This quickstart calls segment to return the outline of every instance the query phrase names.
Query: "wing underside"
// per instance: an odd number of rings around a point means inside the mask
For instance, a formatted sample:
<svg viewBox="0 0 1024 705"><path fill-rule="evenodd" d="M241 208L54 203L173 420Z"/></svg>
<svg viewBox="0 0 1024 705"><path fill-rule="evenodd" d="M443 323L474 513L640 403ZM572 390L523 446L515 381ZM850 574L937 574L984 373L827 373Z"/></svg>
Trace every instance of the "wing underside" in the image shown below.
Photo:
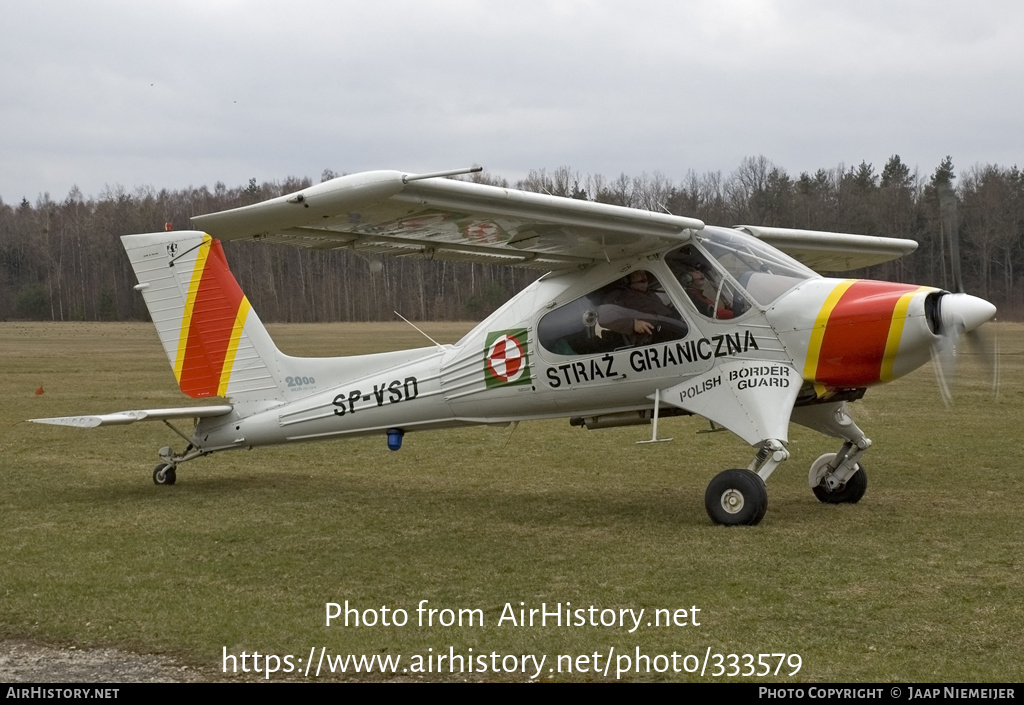
<svg viewBox="0 0 1024 705"><path fill-rule="evenodd" d="M192 218L195 226L223 240L247 238L317 249L349 249L368 255L384 254L482 262L555 269L623 258L686 242L704 223L697 219L440 178L422 179L398 172L370 172L340 177L280 198L242 208Z"/></svg>
<svg viewBox="0 0 1024 705"><path fill-rule="evenodd" d="M285 196L241 208L193 217L194 226L221 240L249 239L316 249L346 249L366 255L418 256L429 259L469 261L560 270L660 251L683 244L705 226L699 219L455 180L387 171L373 171L339 177ZM820 271L843 271L865 267L901 257L916 250L916 242L904 239L746 225L737 227Z"/></svg>

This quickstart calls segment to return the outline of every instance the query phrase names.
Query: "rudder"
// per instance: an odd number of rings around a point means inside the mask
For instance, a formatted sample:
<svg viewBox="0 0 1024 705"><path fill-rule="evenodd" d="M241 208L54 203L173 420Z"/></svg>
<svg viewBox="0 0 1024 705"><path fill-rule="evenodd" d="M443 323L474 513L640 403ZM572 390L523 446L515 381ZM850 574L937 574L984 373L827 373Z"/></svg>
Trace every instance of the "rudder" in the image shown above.
<svg viewBox="0 0 1024 705"><path fill-rule="evenodd" d="M282 394L274 374L277 349L231 272L219 241L204 233L196 231L173 231L158 233L123 236L122 240L139 282L136 288L142 293L182 392L193 398L217 396L269 399L281 398Z"/></svg>

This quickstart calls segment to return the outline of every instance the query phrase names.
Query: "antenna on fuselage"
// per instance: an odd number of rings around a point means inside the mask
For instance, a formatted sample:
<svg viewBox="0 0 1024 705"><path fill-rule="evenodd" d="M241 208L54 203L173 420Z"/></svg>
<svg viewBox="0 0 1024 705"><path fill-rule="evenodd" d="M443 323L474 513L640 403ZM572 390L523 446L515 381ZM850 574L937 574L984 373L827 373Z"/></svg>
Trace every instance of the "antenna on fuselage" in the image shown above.
<svg viewBox="0 0 1024 705"><path fill-rule="evenodd" d="M443 350L444 346L439 343L432 338L422 330L414 324L399 313L397 311L393 311L395 315L408 324L425 337L439 349Z"/></svg>

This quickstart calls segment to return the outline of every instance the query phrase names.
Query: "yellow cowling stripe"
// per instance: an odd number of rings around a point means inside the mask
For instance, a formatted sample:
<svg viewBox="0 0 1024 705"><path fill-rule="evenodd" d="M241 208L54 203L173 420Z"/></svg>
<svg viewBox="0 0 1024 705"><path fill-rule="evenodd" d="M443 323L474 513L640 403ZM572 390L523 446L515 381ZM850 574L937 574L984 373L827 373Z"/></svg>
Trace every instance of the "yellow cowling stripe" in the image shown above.
<svg viewBox="0 0 1024 705"><path fill-rule="evenodd" d="M811 331L804 371L804 380L814 380L816 375L818 363L827 323L832 312L843 295L857 280L845 280L835 287L826 299L817 316L813 327Z"/></svg>
<svg viewBox="0 0 1024 705"><path fill-rule="evenodd" d="M889 330L879 376L881 382L893 380L893 370L895 359L897 355L908 310L913 297L919 292L929 287L920 287L915 290L902 295L898 300L892 315L892 319Z"/></svg>
<svg viewBox="0 0 1024 705"><path fill-rule="evenodd" d="M247 298L243 296L237 312L226 352L218 386L217 395L222 397L226 395L237 350L247 316L252 307Z"/></svg>
<svg viewBox="0 0 1024 705"><path fill-rule="evenodd" d="M201 245L198 249L195 264L187 294L186 301L183 313L177 353L174 368L175 377L180 383L195 300L197 295L211 245L212 239L210 235L204 233Z"/></svg>

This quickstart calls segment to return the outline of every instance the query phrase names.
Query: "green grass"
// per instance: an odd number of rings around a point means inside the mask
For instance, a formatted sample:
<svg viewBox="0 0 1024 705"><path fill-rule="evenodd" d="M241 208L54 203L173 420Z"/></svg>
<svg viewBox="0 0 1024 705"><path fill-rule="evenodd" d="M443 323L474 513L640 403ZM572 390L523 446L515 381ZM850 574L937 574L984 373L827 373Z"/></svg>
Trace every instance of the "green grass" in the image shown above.
<svg viewBox="0 0 1024 705"><path fill-rule="evenodd" d="M769 511L758 528L712 526L702 506L706 483L722 468L747 466L753 451L729 433L697 434L706 421L669 418L660 429L675 442L635 446L650 433L646 426L587 433L562 421L524 423L515 429L477 428L408 435L400 453L387 452L383 437L219 454L182 465L174 488L153 486L150 476L159 446L182 444L159 423L85 430L32 425L24 418L184 404L151 326L139 324L4 324L0 332L0 637L166 653L215 673L223 650L306 655L313 646L335 653L416 654L458 652L548 655L602 652L686 653L799 653L804 665L793 681L1018 681L1024 678L1024 530L1021 526L1024 326L999 324L1003 386L998 400L986 392L980 367L964 362L954 410L944 409L929 368L870 392L851 409L874 445L864 459L871 485L858 506L822 506L806 486L807 467L819 454L837 449L834 441L794 426L791 458L769 480ZM606 608L700 608L701 626L647 628L517 628L495 624L503 606L522 602ZM422 338L403 325L272 326L271 333L290 354L347 354L422 345ZM324 627L325 603L347 601L361 608L404 608L411 614L406 627ZM484 627L416 627L415 607L423 599L436 608L480 608L488 621ZM424 328L441 341L454 341L469 325L435 324ZM600 675L543 673L557 680L605 680ZM644 675L639 680L701 680L685 674Z"/></svg>

